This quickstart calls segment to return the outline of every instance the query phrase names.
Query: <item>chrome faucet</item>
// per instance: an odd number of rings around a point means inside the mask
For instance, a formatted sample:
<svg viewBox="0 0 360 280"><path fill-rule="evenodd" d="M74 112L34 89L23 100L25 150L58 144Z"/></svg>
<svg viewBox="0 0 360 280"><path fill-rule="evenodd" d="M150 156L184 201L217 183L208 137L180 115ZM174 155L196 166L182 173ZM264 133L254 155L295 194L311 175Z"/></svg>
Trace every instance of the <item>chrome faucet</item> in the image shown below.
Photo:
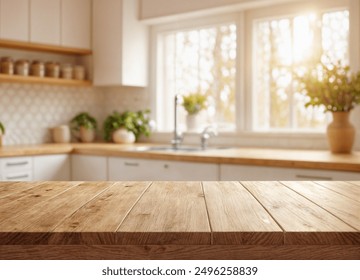
<svg viewBox="0 0 360 280"><path fill-rule="evenodd" d="M208 144L208 138L209 140L211 136L215 136L217 135L217 131L215 127L210 125L210 126L205 127L201 134L201 147L204 151L205 150Z"/></svg>
<svg viewBox="0 0 360 280"><path fill-rule="evenodd" d="M175 95L174 104L174 134L171 143L174 149L178 149L180 145L182 142L183 138L181 134L178 130L178 122L177 115L178 105L180 97L179 95Z"/></svg>

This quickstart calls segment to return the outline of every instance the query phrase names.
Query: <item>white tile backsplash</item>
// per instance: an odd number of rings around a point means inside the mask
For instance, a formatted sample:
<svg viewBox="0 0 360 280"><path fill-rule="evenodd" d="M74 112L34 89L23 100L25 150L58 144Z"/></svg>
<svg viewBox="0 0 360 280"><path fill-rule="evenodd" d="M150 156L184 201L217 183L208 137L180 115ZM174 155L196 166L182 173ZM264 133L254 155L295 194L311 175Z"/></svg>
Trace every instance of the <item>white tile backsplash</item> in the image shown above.
<svg viewBox="0 0 360 280"><path fill-rule="evenodd" d="M71 118L81 111L87 111L95 116L100 122L100 127L103 119L104 110L103 106L104 102L104 96L101 91L94 88L68 87L10 83L2 83L0 86L0 119L6 128L6 135L3 140L4 145L27 144L35 144L51 142L51 133L50 128L63 124L68 124Z"/></svg>

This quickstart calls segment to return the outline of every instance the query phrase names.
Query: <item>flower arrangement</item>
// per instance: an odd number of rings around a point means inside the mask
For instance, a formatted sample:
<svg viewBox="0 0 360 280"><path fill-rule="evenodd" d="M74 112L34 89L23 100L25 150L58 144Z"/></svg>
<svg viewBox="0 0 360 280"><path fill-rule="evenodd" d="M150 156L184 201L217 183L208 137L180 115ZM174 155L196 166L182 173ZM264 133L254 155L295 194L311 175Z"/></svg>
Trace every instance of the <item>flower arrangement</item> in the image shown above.
<svg viewBox="0 0 360 280"><path fill-rule="evenodd" d="M183 95L183 100L182 105L189 115L193 115L198 113L202 110L206 109L207 107L207 96L203 94L199 93L191 93L191 94L184 96Z"/></svg>
<svg viewBox="0 0 360 280"><path fill-rule="evenodd" d="M325 107L325 111L336 112L348 112L353 109L355 105L360 104L360 71L356 73L350 73L350 66L343 66L340 61L335 64L329 64L320 63L315 67L307 71L304 76L299 78L301 88L303 93L309 97L309 101L304 106L318 106L322 105Z"/></svg>

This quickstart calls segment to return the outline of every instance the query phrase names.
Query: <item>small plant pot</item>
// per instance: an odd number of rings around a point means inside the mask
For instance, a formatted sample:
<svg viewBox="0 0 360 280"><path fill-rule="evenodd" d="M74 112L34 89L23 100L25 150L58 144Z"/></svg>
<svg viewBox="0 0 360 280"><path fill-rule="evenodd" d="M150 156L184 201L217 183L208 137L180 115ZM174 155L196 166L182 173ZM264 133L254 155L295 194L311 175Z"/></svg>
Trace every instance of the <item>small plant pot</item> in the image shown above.
<svg viewBox="0 0 360 280"><path fill-rule="evenodd" d="M134 143L136 139L134 133L125 129L126 128L121 128L116 130L115 130L112 135L113 142L121 144L129 144Z"/></svg>
<svg viewBox="0 0 360 280"><path fill-rule="evenodd" d="M90 143L94 141L96 134L94 129L93 128L89 128L91 129L82 126L81 128L80 126L79 138L80 136L80 141L84 143Z"/></svg>
<svg viewBox="0 0 360 280"><path fill-rule="evenodd" d="M331 153L351 153L354 142L355 136L355 129L353 125L349 121L349 112L332 112L333 120L328 126L327 131L328 140L330 147Z"/></svg>

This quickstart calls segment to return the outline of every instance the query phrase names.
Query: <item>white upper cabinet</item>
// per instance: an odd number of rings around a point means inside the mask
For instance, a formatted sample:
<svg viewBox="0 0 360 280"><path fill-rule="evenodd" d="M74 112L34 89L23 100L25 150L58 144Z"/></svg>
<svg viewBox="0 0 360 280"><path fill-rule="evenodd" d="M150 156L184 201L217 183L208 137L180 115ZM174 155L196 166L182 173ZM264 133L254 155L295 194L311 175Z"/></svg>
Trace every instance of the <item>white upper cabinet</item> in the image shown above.
<svg viewBox="0 0 360 280"><path fill-rule="evenodd" d="M61 7L61 44L62 46L78 48L87 49L91 49L91 0L62 0Z"/></svg>
<svg viewBox="0 0 360 280"><path fill-rule="evenodd" d="M60 45L60 34L61 26L60 22L61 6L61 0L30 0L30 41L33 43L40 43L45 44Z"/></svg>
<svg viewBox="0 0 360 280"><path fill-rule="evenodd" d="M29 0L0 0L0 38L6 40L29 41Z"/></svg>
<svg viewBox="0 0 360 280"><path fill-rule="evenodd" d="M148 61L148 27L138 20L139 9L137 0L93 0L93 48L94 70L94 85L101 86L121 85L128 86L138 86L143 87L147 85Z"/></svg>

